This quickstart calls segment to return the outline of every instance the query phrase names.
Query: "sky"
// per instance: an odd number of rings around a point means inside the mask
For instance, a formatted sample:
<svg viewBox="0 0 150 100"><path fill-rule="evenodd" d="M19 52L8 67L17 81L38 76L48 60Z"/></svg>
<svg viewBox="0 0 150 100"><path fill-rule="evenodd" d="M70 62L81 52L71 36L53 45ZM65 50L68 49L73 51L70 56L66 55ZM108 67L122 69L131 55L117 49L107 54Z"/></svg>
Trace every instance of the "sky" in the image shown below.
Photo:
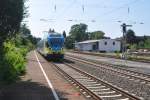
<svg viewBox="0 0 150 100"><path fill-rule="evenodd" d="M150 0L28 0L28 2L26 2L26 6L30 7L28 9L29 17L25 19L25 20L33 35L37 37L42 37L44 31L48 31L50 27L51 28L56 30L54 31L61 33L65 30L67 34L69 33L71 26L75 24L84 23L88 25L88 30L89 32L101 30L101 31L105 32L105 36L109 37L114 38L122 36L121 24L124 23L128 24L133 26L127 28L133 29L138 36L146 35L150 35L150 12L149 14L150 6ZM46 21L41 20L41 19L45 19ZM140 24L143 23L145 24Z"/></svg>

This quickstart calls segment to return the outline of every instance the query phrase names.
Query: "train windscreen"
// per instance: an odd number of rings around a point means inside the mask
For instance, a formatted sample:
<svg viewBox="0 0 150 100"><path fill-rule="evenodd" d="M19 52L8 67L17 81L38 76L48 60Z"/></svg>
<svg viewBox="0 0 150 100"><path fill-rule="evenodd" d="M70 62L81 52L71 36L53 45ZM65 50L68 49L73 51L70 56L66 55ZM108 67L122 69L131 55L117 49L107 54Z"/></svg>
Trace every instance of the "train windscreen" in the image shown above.
<svg viewBox="0 0 150 100"><path fill-rule="evenodd" d="M64 44L64 42L62 38L51 38L49 41L49 43L50 47L55 48L62 48L62 47Z"/></svg>

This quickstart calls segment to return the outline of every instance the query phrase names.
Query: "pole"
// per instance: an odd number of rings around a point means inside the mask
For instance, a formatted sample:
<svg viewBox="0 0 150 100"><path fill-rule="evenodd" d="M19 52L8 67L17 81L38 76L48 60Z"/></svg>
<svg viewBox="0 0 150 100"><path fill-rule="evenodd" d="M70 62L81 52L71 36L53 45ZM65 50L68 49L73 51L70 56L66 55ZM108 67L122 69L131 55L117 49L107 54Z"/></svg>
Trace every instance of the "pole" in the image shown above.
<svg viewBox="0 0 150 100"><path fill-rule="evenodd" d="M122 51L122 58L125 59L127 58L126 52L127 54L126 50L127 52L126 48L127 50L126 46L127 48L126 41L126 37L127 39L126 35L127 31L126 28L128 27L132 27L132 25L126 25L126 23L124 23L121 25L123 33L123 38Z"/></svg>

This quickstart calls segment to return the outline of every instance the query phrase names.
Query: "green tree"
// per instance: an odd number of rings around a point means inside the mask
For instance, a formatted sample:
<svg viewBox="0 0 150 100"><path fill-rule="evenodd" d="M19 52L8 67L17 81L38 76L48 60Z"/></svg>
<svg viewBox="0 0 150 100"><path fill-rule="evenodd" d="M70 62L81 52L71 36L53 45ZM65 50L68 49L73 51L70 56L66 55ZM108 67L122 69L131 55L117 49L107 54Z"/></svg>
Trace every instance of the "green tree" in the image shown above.
<svg viewBox="0 0 150 100"><path fill-rule="evenodd" d="M52 32L55 32L54 28L53 30L52 28Z"/></svg>
<svg viewBox="0 0 150 100"><path fill-rule="evenodd" d="M63 33L64 38L66 38L66 32L64 30Z"/></svg>
<svg viewBox="0 0 150 100"><path fill-rule="evenodd" d="M136 43L136 39L135 32L133 30L129 29L127 32L126 37L127 43L132 44Z"/></svg>
<svg viewBox="0 0 150 100"><path fill-rule="evenodd" d="M27 37L27 36L31 35L31 31L30 30L27 26L28 25L25 24L21 25L20 30L20 34L23 35Z"/></svg>
<svg viewBox="0 0 150 100"><path fill-rule="evenodd" d="M78 24L72 26L70 31L69 34L70 35L73 37L74 37L75 41L79 42L82 41L89 39L88 38L88 34L86 33L87 27L87 25L82 23Z"/></svg>
<svg viewBox="0 0 150 100"><path fill-rule="evenodd" d="M147 39L144 44L145 49L146 48L150 48L150 39Z"/></svg>
<svg viewBox="0 0 150 100"><path fill-rule="evenodd" d="M89 39L100 39L104 38L105 33L102 31L97 31L89 33Z"/></svg>
<svg viewBox="0 0 150 100"><path fill-rule="evenodd" d="M25 72L25 57L28 51L28 50L36 40L36 38L32 36L30 31L24 23L21 27L21 22L26 16L27 11L24 5L24 1L26 0L0 0L0 82L5 81L9 82L12 81L16 81L14 80L18 78L18 76Z"/></svg>
<svg viewBox="0 0 150 100"><path fill-rule="evenodd" d="M144 41L140 41L138 44L139 49L140 48L144 48Z"/></svg>
<svg viewBox="0 0 150 100"><path fill-rule="evenodd" d="M74 48L75 38L71 36L67 36L69 37L66 37L65 43L65 47L68 49L73 49Z"/></svg>
<svg viewBox="0 0 150 100"><path fill-rule="evenodd" d="M24 8L25 10L24 4L24 0L1 0L0 3L0 47L1 47L3 43L6 39L7 38L14 36L19 30L21 22L24 16Z"/></svg>

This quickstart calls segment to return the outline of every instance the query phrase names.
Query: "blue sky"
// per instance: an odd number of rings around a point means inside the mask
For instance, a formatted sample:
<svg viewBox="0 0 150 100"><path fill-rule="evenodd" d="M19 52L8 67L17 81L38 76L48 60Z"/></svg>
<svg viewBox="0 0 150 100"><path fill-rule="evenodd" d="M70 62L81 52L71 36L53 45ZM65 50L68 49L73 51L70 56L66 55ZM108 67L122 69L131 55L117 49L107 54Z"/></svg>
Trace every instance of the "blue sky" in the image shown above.
<svg viewBox="0 0 150 100"><path fill-rule="evenodd" d="M149 29L150 23L150 12L149 14L150 6L150 0L29 0L26 5L29 6L29 16L26 20L28 21L27 25L29 26L33 35L38 37L42 37L43 31L47 31L50 28L54 28L57 32L61 32L64 30L68 33L70 30L71 26L75 24L84 23L88 25L88 31L93 31L100 30L104 31L106 36L108 36L112 38L120 37L122 35L121 30L120 23L116 22L119 21L126 22L127 24L131 24L134 26L130 28L133 29L136 33L136 35L150 35L150 27ZM53 19L50 21L40 21L40 19ZM92 20L96 20L93 23ZM72 21L67 21L69 20L74 20ZM140 24L142 22L145 24ZM55 11L55 7L56 5L56 9ZM83 12L83 8L84 6L84 10ZM128 13L128 9L129 7L129 11Z"/></svg>

